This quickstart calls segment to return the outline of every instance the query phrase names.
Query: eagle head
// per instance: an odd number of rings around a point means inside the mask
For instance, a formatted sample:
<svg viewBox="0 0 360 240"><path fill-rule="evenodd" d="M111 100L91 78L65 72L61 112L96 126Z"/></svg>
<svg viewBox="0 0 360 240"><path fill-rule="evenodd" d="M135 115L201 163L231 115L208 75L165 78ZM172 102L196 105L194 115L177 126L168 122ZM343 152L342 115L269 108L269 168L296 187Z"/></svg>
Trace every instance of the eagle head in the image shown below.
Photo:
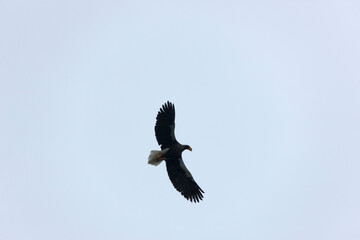
<svg viewBox="0 0 360 240"><path fill-rule="evenodd" d="M190 151L192 151L192 148L188 145L184 145L184 146L183 150L187 150L186 149Z"/></svg>

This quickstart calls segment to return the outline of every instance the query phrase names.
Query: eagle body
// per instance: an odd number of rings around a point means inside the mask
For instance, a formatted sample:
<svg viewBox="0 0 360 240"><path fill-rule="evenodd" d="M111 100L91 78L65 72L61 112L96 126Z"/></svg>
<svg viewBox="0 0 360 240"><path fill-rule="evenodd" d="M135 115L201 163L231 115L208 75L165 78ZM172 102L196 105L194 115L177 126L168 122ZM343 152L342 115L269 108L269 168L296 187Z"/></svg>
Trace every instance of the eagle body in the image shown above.
<svg viewBox="0 0 360 240"><path fill-rule="evenodd" d="M193 151L189 145L182 145L176 140L174 131L175 129L175 109L174 105L168 101L160 109L156 118L155 133L158 143L161 147L161 150L152 150L148 159L148 163L155 166L159 165L162 161L166 161L166 166L169 178L176 190L178 190L184 197L192 202L198 202L202 200L204 191L199 187L186 167L182 158L182 151L187 150Z"/></svg>

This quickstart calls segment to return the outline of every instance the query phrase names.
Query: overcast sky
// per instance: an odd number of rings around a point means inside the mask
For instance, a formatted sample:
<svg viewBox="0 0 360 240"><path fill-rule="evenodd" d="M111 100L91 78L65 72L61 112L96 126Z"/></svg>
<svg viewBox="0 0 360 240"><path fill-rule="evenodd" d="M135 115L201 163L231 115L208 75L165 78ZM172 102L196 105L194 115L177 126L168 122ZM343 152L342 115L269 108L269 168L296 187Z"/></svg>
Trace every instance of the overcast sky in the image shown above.
<svg viewBox="0 0 360 240"><path fill-rule="evenodd" d="M206 239L285 240L323 239L360 240L360 14L360 3L356 1L239 1L37 1L0 1L0 239L9 240L119 239L130 240ZM176 135L179 142L190 145L194 150L183 152L183 159L197 182L205 192L203 201L196 204L189 202L174 189L168 178L164 163L156 167L146 164L150 150L159 149L154 134L154 127L157 110L168 100L174 102L176 109Z"/></svg>

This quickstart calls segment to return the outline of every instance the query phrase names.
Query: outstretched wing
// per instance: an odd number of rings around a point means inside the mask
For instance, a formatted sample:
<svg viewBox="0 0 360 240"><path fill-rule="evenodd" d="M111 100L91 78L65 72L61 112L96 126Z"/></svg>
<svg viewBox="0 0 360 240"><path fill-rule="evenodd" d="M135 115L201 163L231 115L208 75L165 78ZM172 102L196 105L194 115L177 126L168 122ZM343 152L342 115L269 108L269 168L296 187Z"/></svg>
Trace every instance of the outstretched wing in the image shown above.
<svg viewBox="0 0 360 240"><path fill-rule="evenodd" d="M166 160L166 164L168 175L172 183L176 190L178 190L186 199L191 201L192 202L198 202L202 200L204 191L200 188L193 178L191 174L186 167L183 161L181 156L177 159L172 159Z"/></svg>
<svg viewBox="0 0 360 240"><path fill-rule="evenodd" d="M161 149L163 149L167 148L175 142L176 142L175 133L174 135L175 123L175 108L173 104L168 101L167 103L163 104L159 111L156 119L157 119L155 127L155 134L159 145L161 145Z"/></svg>

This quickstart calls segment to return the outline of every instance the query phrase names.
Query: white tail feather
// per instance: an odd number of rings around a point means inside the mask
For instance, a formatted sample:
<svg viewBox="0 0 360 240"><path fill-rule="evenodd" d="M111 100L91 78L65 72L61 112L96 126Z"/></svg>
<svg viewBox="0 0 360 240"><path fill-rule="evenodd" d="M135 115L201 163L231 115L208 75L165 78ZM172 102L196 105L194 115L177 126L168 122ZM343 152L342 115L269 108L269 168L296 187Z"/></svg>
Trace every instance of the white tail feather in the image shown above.
<svg viewBox="0 0 360 240"><path fill-rule="evenodd" d="M166 159L166 157L165 155L169 149L170 148L167 148L160 151L158 150L152 150L149 156L148 160L148 164L154 165L155 166L159 165L162 161Z"/></svg>
<svg viewBox="0 0 360 240"><path fill-rule="evenodd" d="M163 160L164 159L159 159L159 157L161 153L161 151L156 150L152 150L148 158L148 164L150 164L156 166L160 164Z"/></svg>

